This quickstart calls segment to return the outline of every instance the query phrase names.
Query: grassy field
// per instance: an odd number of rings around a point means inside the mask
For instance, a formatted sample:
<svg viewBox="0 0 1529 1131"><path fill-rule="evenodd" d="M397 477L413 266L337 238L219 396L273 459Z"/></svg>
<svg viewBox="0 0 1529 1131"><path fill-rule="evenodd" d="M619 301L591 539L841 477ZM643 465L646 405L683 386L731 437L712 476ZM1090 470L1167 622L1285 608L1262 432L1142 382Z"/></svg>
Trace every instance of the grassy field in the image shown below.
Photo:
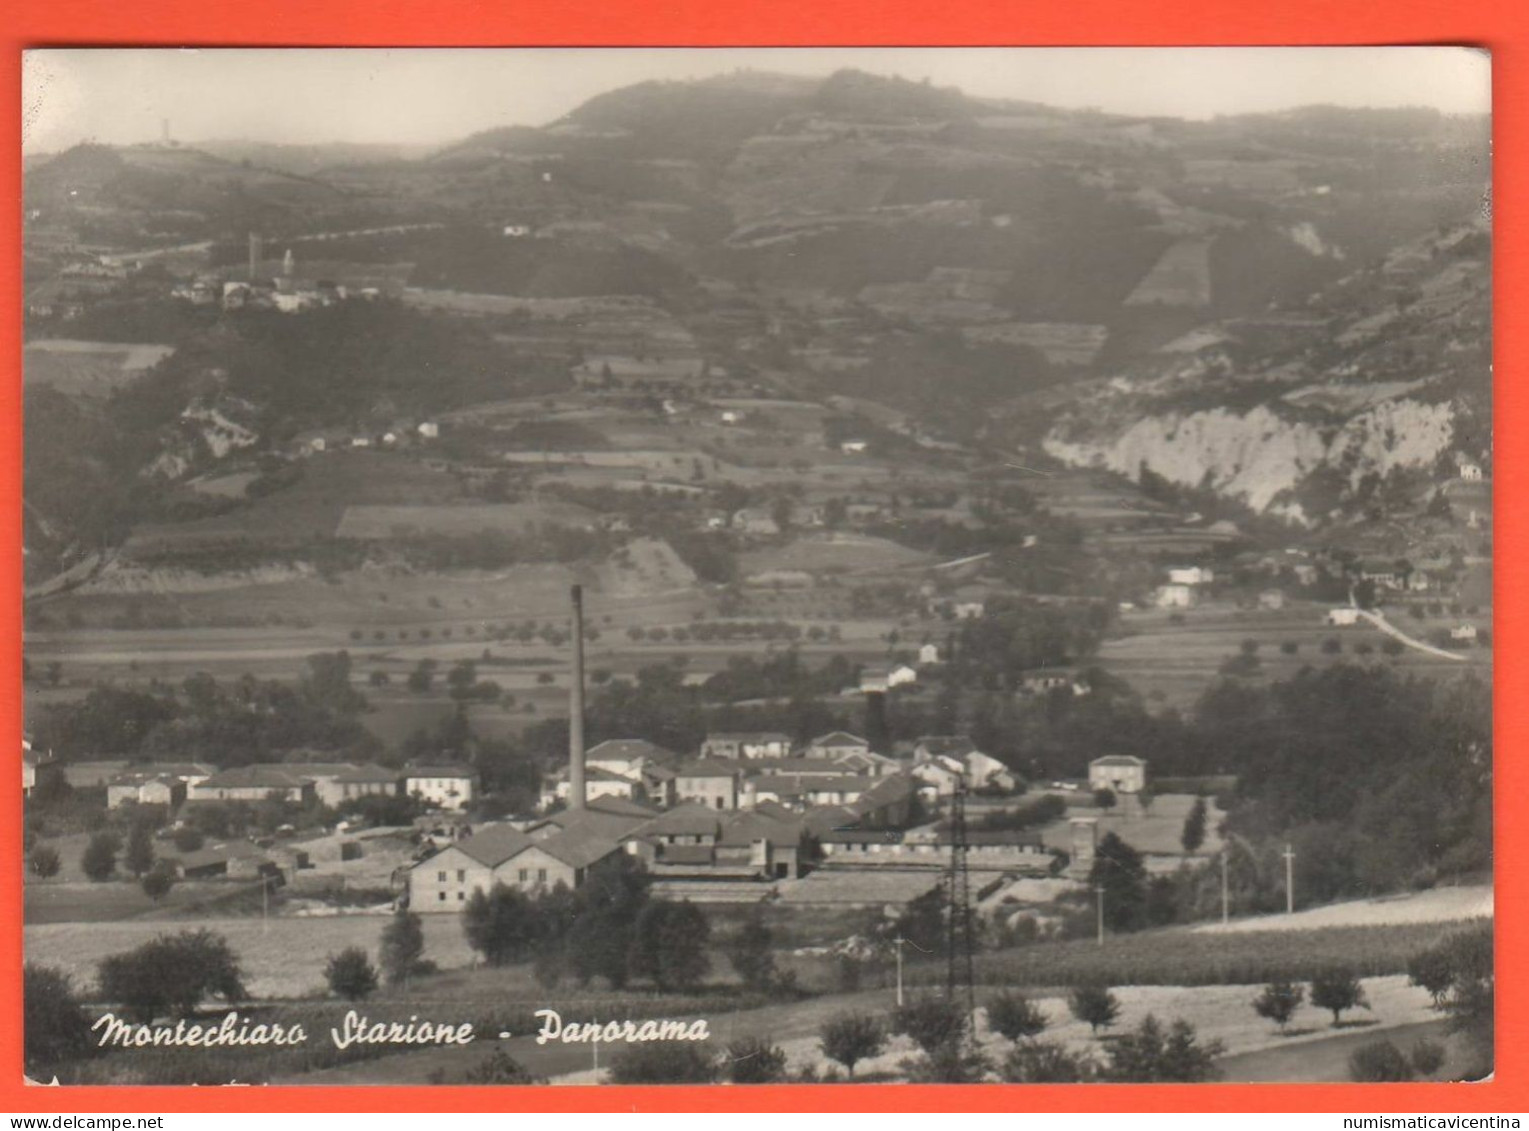
<svg viewBox="0 0 1529 1131"><path fill-rule="evenodd" d="M1239 653L1244 640L1256 640L1262 680L1286 679L1304 666L1320 666L1342 661L1384 663L1404 672L1444 676L1468 670L1487 672L1491 665L1491 651L1479 647L1462 652L1465 662L1457 662L1407 649L1392 657L1381 650L1389 637L1367 624L1336 628L1325 623L1326 606L1294 601L1281 610L1241 610L1226 602L1183 611L1183 623L1173 624L1165 611L1153 610L1125 614L1120 622L1124 633L1106 641L1099 650L1098 663L1125 680L1158 707L1189 708L1216 677L1223 662ZM1404 632L1424 639L1433 629L1458 622L1459 618L1433 618L1422 621L1396 613L1393 622ZM1323 651L1323 642L1335 638L1342 648L1337 654ZM1293 655L1281 650L1287 643L1297 648ZM1489 609L1477 618L1466 618L1489 622Z"/></svg>
<svg viewBox="0 0 1529 1131"><path fill-rule="evenodd" d="M1292 915L1268 915L1236 920L1224 926L1219 923L1202 925L1195 930L1205 933L1242 933L1341 927L1398 925L1432 923L1450 923L1468 920L1490 920L1493 914L1493 892L1490 884L1439 888L1364 901L1351 901L1303 910Z"/></svg>
<svg viewBox="0 0 1529 1131"><path fill-rule="evenodd" d="M1090 939L1033 945L977 955L975 965L977 980L988 985L1059 986L1103 981L1110 984L1191 986L1262 983L1281 978L1304 980L1323 967L1345 966L1366 977L1401 973L1412 956L1454 932L1474 928L1478 920L1466 921L1212 933L1177 927L1107 938L1102 946ZM908 977L914 984L940 985L946 974L941 963L915 965Z"/></svg>
<svg viewBox="0 0 1529 1131"><path fill-rule="evenodd" d="M346 508L335 532L337 537L368 540L427 536L460 537L487 531L506 531L523 532L535 526L585 527L592 524L594 515L584 508L564 503L507 503L503 504L464 504L453 506L425 505L359 505Z"/></svg>
<svg viewBox="0 0 1529 1131"><path fill-rule="evenodd" d="M387 918L383 915L273 917L265 921L257 914L227 918L197 918L193 923L137 920L94 923L27 924L23 930L26 960L61 968L83 989L93 985L97 965L104 957L133 949L159 935L189 928L206 928L225 936L244 966L247 988L256 999L295 998L324 992L324 966L328 956L350 946L361 946L374 956ZM425 957L445 970L472 964L473 954L465 940L458 916L423 916L426 944Z"/></svg>
<svg viewBox="0 0 1529 1131"><path fill-rule="evenodd" d="M876 537L848 534L824 534L796 538L783 545L751 551L740 556L739 569L744 576L774 570L800 570L843 573L896 568L931 563L937 560L934 556Z"/></svg>

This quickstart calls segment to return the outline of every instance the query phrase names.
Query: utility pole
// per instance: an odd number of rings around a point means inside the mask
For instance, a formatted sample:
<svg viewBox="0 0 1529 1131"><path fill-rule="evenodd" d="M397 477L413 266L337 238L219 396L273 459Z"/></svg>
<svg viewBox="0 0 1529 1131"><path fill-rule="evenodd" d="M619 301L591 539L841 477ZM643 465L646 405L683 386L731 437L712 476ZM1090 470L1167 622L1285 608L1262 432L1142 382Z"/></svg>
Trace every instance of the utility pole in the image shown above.
<svg viewBox="0 0 1529 1131"><path fill-rule="evenodd" d="M1281 855L1285 861L1287 914L1294 914L1293 862L1295 855L1291 846L1287 843Z"/></svg>
<svg viewBox="0 0 1529 1131"><path fill-rule="evenodd" d="M904 1004L903 971L903 945L906 940L899 934L894 941L896 952L896 1004L898 1008L902 1008Z"/></svg>
<svg viewBox="0 0 1529 1131"><path fill-rule="evenodd" d="M964 996L966 1013L969 1019L975 1015L974 974L974 933L967 856L969 845L965 813L965 782L963 777L957 781L956 788L950 799L951 858L947 878L948 891L947 954L947 999L953 1002Z"/></svg>
<svg viewBox="0 0 1529 1131"><path fill-rule="evenodd" d="M1093 889L1097 897L1097 941L1099 946L1104 946L1105 936L1104 903L1105 887L1101 884L1096 884Z"/></svg>
<svg viewBox="0 0 1529 1131"><path fill-rule="evenodd" d="M1222 913L1221 917L1223 925L1229 923L1229 895L1228 868L1229 858L1227 848L1223 844L1220 861L1221 881L1221 905Z"/></svg>

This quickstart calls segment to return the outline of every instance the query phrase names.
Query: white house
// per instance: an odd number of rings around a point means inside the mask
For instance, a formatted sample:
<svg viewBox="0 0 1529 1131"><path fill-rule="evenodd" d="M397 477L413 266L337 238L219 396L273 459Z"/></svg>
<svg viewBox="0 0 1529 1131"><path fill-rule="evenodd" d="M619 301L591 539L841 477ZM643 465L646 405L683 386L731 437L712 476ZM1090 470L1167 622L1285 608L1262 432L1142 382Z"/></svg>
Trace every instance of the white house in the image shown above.
<svg viewBox="0 0 1529 1131"><path fill-rule="evenodd" d="M1214 572L1210 567L1193 566L1169 568L1168 573L1169 584L1182 585L1206 585L1214 581Z"/></svg>
<svg viewBox="0 0 1529 1131"><path fill-rule="evenodd" d="M1450 630L1450 636L1452 640L1461 641L1475 641L1478 637L1478 630L1475 625L1468 623L1463 623Z"/></svg>
<svg viewBox="0 0 1529 1131"><path fill-rule="evenodd" d="M867 441L858 439L849 439L841 442L839 446L842 453L847 454L857 454L864 453L867 448Z"/></svg>
<svg viewBox="0 0 1529 1131"><path fill-rule="evenodd" d="M418 433L421 437L429 439L439 438L440 432L440 428L438 423L433 421L426 421L419 424L417 428Z"/></svg>
<svg viewBox="0 0 1529 1131"><path fill-rule="evenodd" d="M1341 606L1328 610L1326 617L1326 623L1331 626L1353 626L1359 622L1359 609L1349 606Z"/></svg>
<svg viewBox="0 0 1529 1131"><path fill-rule="evenodd" d="M1197 593L1194 585L1181 583L1169 583L1157 588L1154 598L1157 607L1169 609L1194 607L1197 602Z"/></svg>
<svg viewBox="0 0 1529 1131"><path fill-rule="evenodd" d="M919 647L918 659L919 665L933 665L941 662L941 657L938 645L931 643L925 643Z"/></svg>
<svg viewBox="0 0 1529 1131"><path fill-rule="evenodd" d="M404 774L404 791L406 795L417 798L426 803L443 809L466 809L476 796L478 784L477 772L469 767L453 765L421 765L407 768Z"/></svg>
<svg viewBox="0 0 1529 1131"><path fill-rule="evenodd" d="M1147 768L1148 764L1145 760L1129 755L1108 755L1089 762L1089 787L1095 790L1108 789L1118 794L1133 794L1142 792L1146 788Z"/></svg>

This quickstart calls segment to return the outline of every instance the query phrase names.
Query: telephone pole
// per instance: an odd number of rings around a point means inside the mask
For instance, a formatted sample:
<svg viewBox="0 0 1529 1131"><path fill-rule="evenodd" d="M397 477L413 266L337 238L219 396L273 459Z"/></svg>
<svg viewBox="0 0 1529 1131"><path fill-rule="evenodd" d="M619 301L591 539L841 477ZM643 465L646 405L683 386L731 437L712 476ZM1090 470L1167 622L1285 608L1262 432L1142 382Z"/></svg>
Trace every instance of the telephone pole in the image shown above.
<svg viewBox="0 0 1529 1131"><path fill-rule="evenodd" d="M974 978L974 935L967 856L969 845L965 814L965 777L957 780L955 791L951 796L951 856L948 878L947 966L947 998L955 1003L958 993L963 993L968 1018L975 1015Z"/></svg>
<svg viewBox="0 0 1529 1131"><path fill-rule="evenodd" d="M1293 914L1294 908L1293 863L1295 855L1291 846L1287 843L1281 855L1285 862L1285 879L1287 910L1287 914Z"/></svg>
<svg viewBox="0 0 1529 1131"><path fill-rule="evenodd" d="M898 1008L902 1008L904 1004L903 959L903 946L906 940L899 934L894 941L896 950L896 1004Z"/></svg>
<svg viewBox="0 0 1529 1131"><path fill-rule="evenodd" d="M1220 856L1221 888L1221 917L1223 925L1229 923L1229 898L1228 865L1229 861L1227 848L1224 844Z"/></svg>
<svg viewBox="0 0 1529 1131"><path fill-rule="evenodd" d="M1104 902L1105 890L1103 884L1095 884L1093 889L1097 897L1097 941L1099 946L1104 946L1105 936Z"/></svg>

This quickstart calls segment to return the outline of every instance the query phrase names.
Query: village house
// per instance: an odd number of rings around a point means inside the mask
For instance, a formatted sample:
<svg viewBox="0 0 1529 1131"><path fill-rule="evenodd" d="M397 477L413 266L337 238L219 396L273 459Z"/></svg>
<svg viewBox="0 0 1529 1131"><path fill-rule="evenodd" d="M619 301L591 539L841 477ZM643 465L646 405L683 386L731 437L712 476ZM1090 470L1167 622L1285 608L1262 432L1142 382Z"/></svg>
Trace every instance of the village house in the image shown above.
<svg viewBox="0 0 1529 1131"><path fill-rule="evenodd" d="M834 776L778 774L748 779L744 786L746 807L753 808L763 802L772 801L791 809L852 804L876 784L876 779L867 776L839 774Z"/></svg>
<svg viewBox="0 0 1529 1131"><path fill-rule="evenodd" d="M867 441L859 439L847 439L841 442L839 446L841 453L846 454L862 454L866 451L868 446Z"/></svg>
<svg viewBox="0 0 1529 1131"><path fill-rule="evenodd" d="M477 832L444 848L410 868L408 884L409 909L421 913L460 912L475 890L490 891L497 883L527 892L551 890L561 884L574 891L593 875L617 866L620 850L617 843L580 830L558 830L539 840L505 823L481 827Z"/></svg>
<svg viewBox="0 0 1529 1131"><path fill-rule="evenodd" d="M918 762L912 767L911 774L920 784L920 792L931 798L948 797L962 791L965 778L964 764L957 759L942 755L937 755Z"/></svg>
<svg viewBox="0 0 1529 1131"><path fill-rule="evenodd" d="M435 807L458 810L467 808L476 796L478 788L478 774L469 767L454 765L420 765L406 768L403 778L405 794Z"/></svg>
<svg viewBox="0 0 1529 1131"><path fill-rule="evenodd" d="M1376 561L1366 561L1359 564L1357 571L1360 578L1371 582L1379 588L1398 590L1405 588L1408 571L1403 565L1394 562Z"/></svg>
<svg viewBox="0 0 1529 1131"><path fill-rule="evenodd" d="M399 792L400 772L373 764L352 766L316 782L316 789L321 800L333 808L347 801L366 796L393 796Z"/></svg>
<svg viewBox="0 0 1529 1131"><path fill-rule="evenodd" d="M1089 689L1086 682L1082 681L1073 669L1065 668L1041 668L1025 672L1021 678L1021 688L1029 694L1046 694L1059 689L1069 689L1076 695L1088 694Z"/></svg>
<svg viewBox="0 0 1529 1131"><path fill-rule="evenodd" d="M843 731L834 731L814 738L808 744L806 753L808 757L838 758L851 754L871 752L869 742L863 738Z"/></svg>
<svg viewBox="0 0 1529 1131"><path fill-rule="evenodd" d="M114 809L129 803L140 805L161 805L172 808L182 803L187 797L187 786L183 781L170 777L159 777L146 773L129 773L114 778L107 786L107 809Z"/></svg>
<svg viewBox="0 0 1529 1131"><path fill-rule="evenodd" d="M679 763L680 755L644 739L612 739L597 744L586 751L584 762L586 768L604 770L623 777L637 779L645 767L656 764L672 767Z"/></svg>
<svg viewBox="0 0 1529 1131"><path fill-rule="evenodd" d="M1196 566L1174 567L1168 569L1168 583L1172 585L1187 585L1191 586L1208 585L1214 581L1214 571L1210 567Z"/></svg>
<svg viewBox="0 0 1529 1131"><path fill-rule="evenodd" d="M780 527L768 508L742 508L733 514L731 521L733 528L741 533L764 536L772 536L780 534Z"/></svg>
<svg viewBox="0 0 1529 1131"><path fill-rule="evenodd" d="M788 735L778 732L720 732L707 735L701 746L700 754L702 758L721 758L739 760L755 760L765 758L784 758L791 754L792 742Z"/></svg>
<svg viewBox="0 0 1529 1131"><path fill-rule="evenodd" d="M1139 794L1146 789L1148 763L1143 759L1129 755L1106 755L1089 762L1088 787L1093 790L1107 789L1117 794Z"/></svg>
<svg viewBox="0 0 1529 1131"><path fill-rule="evenodd" d="M283 768L311 780L314 784L315 794L323 804L333 807L346 797L336 782L340 776L354 773L359 767L350 763L306 762L289 762L281 764Z"/></svg>
<svg viewBox="0 0 1529 1131"><path fill-rule="evenodd" d="M1260 591L1257 598L1258 606L1261 610L1276 611L1283 609L1285 604L1285 595L1283 590L1278 588L1271 588Z"/></svg>
<svg viewBox="0 0 1529 1131"><path fill-rule="evenodd" d="M918 654L918 663L922 666L934 665L941 662L941 657L939 646L933 643L925 643L920 646Z"/></svg>
<svg viewBox="0 0 1529 1131"><path fill-rule="evenodd" d="M904 767L897 759L871 751L847 753L831 761L843 772L878 777L884 777L901 772Z"/></svg>
<svg viewBox="0 0 1529 1131"><path fill-rule="evenodd" d="M632 831L626 838L625 849L642 862L644 869L659 878L705 880L788 879L801 877L808 863L804 825L795 815L770 812L746 812L719 814L698 805L683 805Z"/></svg>
<svg viewBox="0 0 1529 1131"><path fill-rule="evenodd" d="M1359 622L1359 610L1352 606L1340 606L1328 610L1325 619L1325 623L1331 626L1353 626Z"/></svg>
<svg viewBox="0 0 1529 1131"><path fill-rule="evenodd" d="M739 807L741 773L737 765L720 760L702 759L678 768L673 784L676 802L692 801L714 810L733 810Z"/></svg>
<svg viewBox="0 0 1529 1131"><path fill-rule="evenodd" d="M1180 583L1170 583L1158 587L1154 595L1154 602L1157 607L1168 609L1191 608L1197 604L1198 597L1195 585Z"/></svg>
<svg viewBox="0 0 1529 1131"><path fill-rule="evenodd" d="M1463 623L1450 629L1450 639L1457 641L1468 641L1472 642L1478 640L1478 629L1474 624Z"/></svg>
<svg viewBox="0 0 1529 1131"><path fill-rule="evenodd" d="M37 784L40 774L46 773L54 765L51 751L36 751L28 738L24 737L22 743L22 785L24 797L30 797Z"/></svg>
<svg viewBox="0 0 1529 1131"><path fill-rule="evenodd" d="M615 797L633 801L642 799L646 792L638 781L598 767L592 767L585 770L585 797L590 800L606 797ZM545 809L558 802L567 803L570 796L571 788L566 767L553 775L543 789L541 797L541 806Z"/></svg>
<svg viewBox="0 0 1529 1131"><path fill-rule="evenodd" d="M188 787L187 801L242 801L255 802L274 799L303 804L317 799L314 780L297 772L298 768L267 764L245 766L224 771Z"/></svg>

